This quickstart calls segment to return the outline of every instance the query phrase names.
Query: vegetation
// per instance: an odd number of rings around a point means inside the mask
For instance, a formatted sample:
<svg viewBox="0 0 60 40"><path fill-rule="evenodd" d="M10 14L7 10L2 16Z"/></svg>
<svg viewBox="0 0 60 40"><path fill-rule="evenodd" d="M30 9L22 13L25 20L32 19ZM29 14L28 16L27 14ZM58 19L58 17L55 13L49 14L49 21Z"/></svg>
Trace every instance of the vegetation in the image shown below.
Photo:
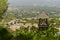
<svg viewBox="0 0 60 40"><path fill-rule="evenodd" d="M1 28L4 26L1 27L0 25L0 40L59 40L59 36L57 34L58 30L53 26L51 26L46 30L38 30L38 29L34 27L33 26L29 32L28 30L30 29L22 27L20 29L16 30L15 34L17 35L15 36L13 36L12 33L8 32L8 30L4 28Z"/></svg>
<svg viewBox="0 0 60 40"><path fill-rule="evenodd" d="M58 34L59 30L57 29L56 28L57 24L59 27L60 23L60 20L54 19L50 20L49 19L49 23L52 25L49 25L48 29L44 30L39 30L39 28L35 28L33 25L30 29L30 27L26 28L24 27L20 27L20 29L18 29L15 31L10 30L9 28L5 28L5 27L6 26L0 25L0 40L60 40L60 35ZM33 18L37 16L38 15L40 15L38 14L43 10L48 13L50 13L49 16L53 14L51 12L55 13L55 14L60 12L60 11L59 11L60 9L58 8L55 8L53 10L53 6L52 8L48 7L43 7L39 8L41 9L37 8L36 9L32 7L32 10L31 8L27 8L27 11L26 9L22 7L23 9L15 11L17 10L15 10L11 11L11 10L6 13L11 13L7 16L6 14L6 20L5 18L4 23L6 21L10 21L11 18L11 20L16 18L23 19L22 17L28 18L26 17L30 18L33 17ZM8 5L7 0L0 0L0 20L2 18L4 17L2 17L5 12L7 11ZM33 20L35 19L30 20L24 19L28 22L26 23L33 23L31 24L35 23L38 23L38 20ZM26 10L26 12L23 11ZM56 25L53 24L56 23ZM58 11L57 9L58 9L59 9ZM18 9L19 9L19 8L18 7ZM29 9L29 10L28 11L28 9ZM39 12L38 11L39 9ZM39 13L37 13L37 12L38 12ZM13 15L13 13L14 13L14 14ZM58 15L59 15L59 14L58 13ZM19 16L20 15L22 16ZM29 15L29 16L28 17L28 15ZM54 17L55 17L55 16L54 15Z"/></svg>
<svg viewBox="0 0 60 40"><path fill-rule="evenodd" d="M0 0L0 18L1 20L2 16L6 11L8 7L8 5L7 0Z"/></svg>
<svg viewBox="0 0 60 40"><path fill-rule="evenodd" d="M33 27L32 28L29 32L28 30L26 31L25 32L26 28L22 28L25 29L21 31L21 29L18 31L16 32L18 33L17 38L19 40L59 40L59 38L56 33L58 32L58 30L52 26L51 26L46 30L38 30L37 28ZM28 28L27 27L27 29L28 29Z"/></svg>
<svg viewBox="0 0 60 40"><path fill-rule="evenodd" d="M57 27L56 26L52 24L52 23L57 22L55 23L60 23L54 19L54 20L49 21L51 22L52 25L49 26L48 29L44 30L39 30L39 29L34 27L34 26L29 29L29 26L28 28L22 27L19 28L21 29L17 29L16 31L11 31L10 29L6 28L2 25L0 25L0 40L60 40L60 35L58 35L59 30L55 28Z"/></svg>
<svg viewBox="0 0 60 40"><path fill-rule="evenodd" d="M0 26L0 40L11 40L12 36L13 37L11 33L5 28L1 25Z"/></svg>

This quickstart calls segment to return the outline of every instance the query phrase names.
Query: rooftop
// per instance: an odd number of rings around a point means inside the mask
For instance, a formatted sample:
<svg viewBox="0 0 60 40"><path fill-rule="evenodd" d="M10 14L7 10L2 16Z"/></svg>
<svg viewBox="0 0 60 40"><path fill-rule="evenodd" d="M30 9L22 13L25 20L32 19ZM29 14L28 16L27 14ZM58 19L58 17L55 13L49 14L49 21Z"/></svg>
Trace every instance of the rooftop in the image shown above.
<svg viewBox="0 0 60 40"><path fill-rule="evenodd" d="M40 18L45 19L45 18L49 18L45 12L41 12L43 13L39 14L38 19Z"/></svg>

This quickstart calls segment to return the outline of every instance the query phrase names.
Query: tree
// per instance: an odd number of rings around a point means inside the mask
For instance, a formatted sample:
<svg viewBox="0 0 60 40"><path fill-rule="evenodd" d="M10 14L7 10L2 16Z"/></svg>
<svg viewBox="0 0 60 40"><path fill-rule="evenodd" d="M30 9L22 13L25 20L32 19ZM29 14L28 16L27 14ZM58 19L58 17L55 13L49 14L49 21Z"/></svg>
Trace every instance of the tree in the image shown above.
<svg viewBox="0 0 60 40"><path fill-rule="evenodd" d="M4 17L1 16L7 11L8 5L7 0L0 0L0 19Z"/></svg>
<svg viewBox="0 0 60 40"><path fill-rule="evenodd" d="M8 31L6 27L5 29L3 25L0 25L0 40L11 40L13 36L10 32L9 29Z"/></svg>
<svg viewBox="0 0 60 40"><path fill-rule="evenodd" d="M9 15L8 18L11 19L15 19L15 15L13 13Z"/></svg>

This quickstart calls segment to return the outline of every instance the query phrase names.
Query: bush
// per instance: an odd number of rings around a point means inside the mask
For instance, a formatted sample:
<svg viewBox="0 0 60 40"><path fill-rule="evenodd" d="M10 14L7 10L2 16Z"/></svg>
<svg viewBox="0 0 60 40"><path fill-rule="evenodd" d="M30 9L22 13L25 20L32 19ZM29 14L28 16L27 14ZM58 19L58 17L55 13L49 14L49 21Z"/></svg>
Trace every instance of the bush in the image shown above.
<svg viewBox="0 0 60 40"><path fill-rule="evenodd" d="M22 27L18 30L14 31L16 32L11 33L5 28L2 27L4 26L0 26L0 40L60 40L60 36L57 36L57 32L59 32L53 25L51 26L46 30L38 30L37 28L33 27L29 30L31 31L27 31L30 29ZM13 33L17 34L14 36Z"/></svg>
<svg viewBox="0 0 60 40"><path fill-rule="evenodd" d="M3 26L0 26L0 40L11 40L12 36L13 37L11 33L9 32L8 31L5 27L4 29Z"/></svg>
<svg viewBox="0 0 60 40"><path fill-rule="evenodd" d="M18 35L16 36L17 40L59 40L59 36L55 35L57 32L60 32L53 25L48 28L47 30L39 30L37 28L33 27L31 28L31 31L29 33L28 30L27 31L25 31L26 29L25 28L20 29L19 31L17 31L17 33ZM21 31L21 30L23 30ZM27 29L28 29L28 28Z"/></svg>

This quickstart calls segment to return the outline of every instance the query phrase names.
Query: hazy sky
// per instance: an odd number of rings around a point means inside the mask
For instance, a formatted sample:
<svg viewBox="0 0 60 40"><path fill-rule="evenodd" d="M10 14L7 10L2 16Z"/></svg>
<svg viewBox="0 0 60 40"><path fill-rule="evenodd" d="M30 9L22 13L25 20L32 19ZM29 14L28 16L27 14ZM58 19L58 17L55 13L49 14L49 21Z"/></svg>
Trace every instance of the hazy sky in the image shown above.
<svg viewBox="0 0 60 40"><path fill-rule="evenodd" d="M43 4L54 5L60 5L60 0L8 0L11 6L12 5L18 5L16 6L21 5L28 5L39 4Z"/></svg>

